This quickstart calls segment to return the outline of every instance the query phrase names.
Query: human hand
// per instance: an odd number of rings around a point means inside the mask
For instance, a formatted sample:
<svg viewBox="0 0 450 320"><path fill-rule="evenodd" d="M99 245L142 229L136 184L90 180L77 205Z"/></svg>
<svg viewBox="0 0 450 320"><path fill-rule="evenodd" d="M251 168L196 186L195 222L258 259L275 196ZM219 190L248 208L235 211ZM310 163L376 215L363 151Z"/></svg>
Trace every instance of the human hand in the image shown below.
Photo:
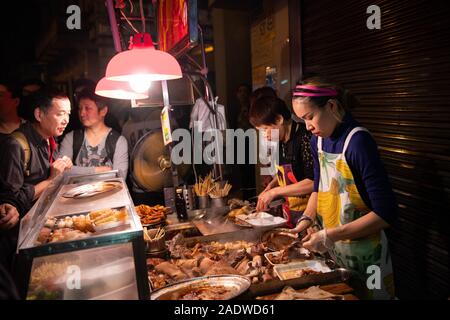
<svg viewBox="0 0 450 320"><path fill-rule="evenodd" d="M6 230L10 229L15 226L18 222L20 218L19 214L16 208L13 206L7 203L3 204L0 204L0 230Z"/></svg>
<svg viewBox="0 0 450 320"><path fill-rule="evenodd" d="M309 227L306 230L306 235L303 236L302 241L302 242L306 242L310 239L312 235L320 230L320 228L315 228L319 225L316 224L316 225Z"/></svg>
<svg viewBox="0 0 450 320"><path fill-rule="evenodd" d="M310 217L304 214L303 215L300 219L299 219L295 228L289 230L291 231L288 232L294 233L298 233L296 234L302 235L302 234L306 229L312 225L313 221Z"/></svg>
<svg viewBox="0 0 450 320"><path fill-rule="evenodd" d="M275 194L274 190L267 190L269 191L262 192L258 197L258 201L256 206L256 210L259 212L267 209L270 203L271 203L275 196Z"/></svg>
<svg viewBox="0 0 450 320"><path fill-rule="evenodd" d="M64 155L61 159L63 160L66 166L65 170L69 170L73 167L73 163L71 159L69 157L65 156Z"/></svg>
<svg viewBox="0 0 450 320"><path fill-rule="evenodd" d="M50 179L53 179L62 173L66 170L66 162L61 158L56 160L51 164L50 169Z"/></svg>
<svg viewBox="0 0 450 320"><path fill-rule="evenodd" d="M311 251L320 253L324 253L333 248L334 245L334 241L328 237L326 229L321 229L323 230L309 234L304 238L309 237L307 241L303 242L303 247Z"/></svg>

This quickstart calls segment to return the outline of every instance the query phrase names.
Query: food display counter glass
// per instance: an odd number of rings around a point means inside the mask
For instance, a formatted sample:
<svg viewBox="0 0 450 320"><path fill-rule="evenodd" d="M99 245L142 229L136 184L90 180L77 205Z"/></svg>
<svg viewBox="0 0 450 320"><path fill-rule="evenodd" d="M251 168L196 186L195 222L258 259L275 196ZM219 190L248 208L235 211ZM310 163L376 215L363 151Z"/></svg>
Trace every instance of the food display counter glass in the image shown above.
<svg viewBox="0 0 450 320"><path fill-rule="evenodd" d="M19 290L22 297L29 299L148 299L149 293L145 257L145 246L143 238L143 229L124 180L116 170L105 173L78 176L62 176L52 182L21 222L18 246L18 256L17 263Z"/></svg>

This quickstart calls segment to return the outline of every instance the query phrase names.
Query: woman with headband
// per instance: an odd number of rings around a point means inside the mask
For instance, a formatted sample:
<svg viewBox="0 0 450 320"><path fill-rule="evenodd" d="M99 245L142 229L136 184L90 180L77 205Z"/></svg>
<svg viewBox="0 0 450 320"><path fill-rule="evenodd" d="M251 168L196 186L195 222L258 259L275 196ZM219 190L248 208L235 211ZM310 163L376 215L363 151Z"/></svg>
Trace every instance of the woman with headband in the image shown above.
<svg viewBox="0 0 450 320"><path fill-rule="evenodd" d="M310 143L311 134L306 129L304 124L295 122L291 118L291 114L284 101L276 97L270 96L261 96L254 101L251 106L249 112L249 119L251 124L259 130L263 131L266 140L272 140L277 139L279 142L279 152L278 163L276 163L277 174L264 190L258 197L256 209L259 211L265 210L273 199L281 197L285 197L286 201L283 205L283 213L288 221L287 223L290 228L295 226L305 210L308 200L313 188L313 162L311 154Z"/></svg>
<svg viewBox="0 0 450 320"><path fill-rule="evenodd" d="M313 135L311 142L311 149L314 161L314 188L301 221L291 232L301 232L307 229L308 234L303 240L304 247L317 252L330 252L340 266L356 271L372 290L368 290L368 298L379 299L394 297L393 273L387 239L383 230L396 222L396 200L373 138L370 133L353 118L349 110L357 105L357 100L347 91L334 84L326 82L318 78L312 78L296 86L293 95L293 109L297 116L305 121L306 127ZM317 232L311 228L318 217L324 228Z"/></svg>

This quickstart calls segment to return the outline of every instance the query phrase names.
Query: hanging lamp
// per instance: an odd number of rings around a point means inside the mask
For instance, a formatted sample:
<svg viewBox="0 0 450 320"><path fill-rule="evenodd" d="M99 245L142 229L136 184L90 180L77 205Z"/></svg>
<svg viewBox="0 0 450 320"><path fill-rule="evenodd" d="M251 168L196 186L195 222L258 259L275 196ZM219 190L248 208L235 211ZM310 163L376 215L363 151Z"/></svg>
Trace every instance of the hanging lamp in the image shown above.
<svg viewBox="0 0 450 320"><path fill-rule="evenodd" d="M181 67L175 58L168 53L155 49L150 34L146 33L137 33L134 36L129 50L118 53L108 63L106 70L105 78L114 81L128 81L132 89L138 92L143 92L147 91L152 81L177 79L182 77Z"/></svg>
<svg viewBox="0 0 450 320"><path fill-rule="evenodd" d="M124 81L115 81L109 80L104 77L96 84L95 93L98 95L110 98L119 99L128 99L126 100L134 99L138 100L139 99L145 99L149 97L148 92L137 92L132 88L128 82Z"/></svg>

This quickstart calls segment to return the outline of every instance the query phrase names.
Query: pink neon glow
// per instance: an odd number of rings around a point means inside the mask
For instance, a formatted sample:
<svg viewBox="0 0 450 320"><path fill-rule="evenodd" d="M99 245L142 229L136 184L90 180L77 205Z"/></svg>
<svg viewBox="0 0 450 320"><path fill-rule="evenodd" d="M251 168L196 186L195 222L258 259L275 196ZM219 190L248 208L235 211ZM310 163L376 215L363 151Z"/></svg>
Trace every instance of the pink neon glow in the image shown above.
<svg viewBox="0 0 450 320"><path fill-rule="evenodd" d="M129 82L119 81L112 81L105 78L102 78L98 83L95 89L95 93L98 95L111 98L120 99L144 99L148 98L148 93L139 93L134 91L130 86Z"/></svg>
<svg viewBox="0 0 450 320"><path fill-rule="evenodd" d="M337 96L338 94L336 90L334 89L326 88L322 88L317 86L311 85L297 85L294 90L304 89L318 91L313 93L314 92L308 93L310 92L298 92L294 91L293 96L304 96L308 97L327 96Z"/></svg>
<svg viewBox="0 0 450 320"><path fill-rule="evenodd" d="M294 92L293 95L294 97L298 97L302 96L307 97L312 97L329 96L336 96L337 94L338 93L333 94L327 93L316 93L298 92Z"/></svg>

